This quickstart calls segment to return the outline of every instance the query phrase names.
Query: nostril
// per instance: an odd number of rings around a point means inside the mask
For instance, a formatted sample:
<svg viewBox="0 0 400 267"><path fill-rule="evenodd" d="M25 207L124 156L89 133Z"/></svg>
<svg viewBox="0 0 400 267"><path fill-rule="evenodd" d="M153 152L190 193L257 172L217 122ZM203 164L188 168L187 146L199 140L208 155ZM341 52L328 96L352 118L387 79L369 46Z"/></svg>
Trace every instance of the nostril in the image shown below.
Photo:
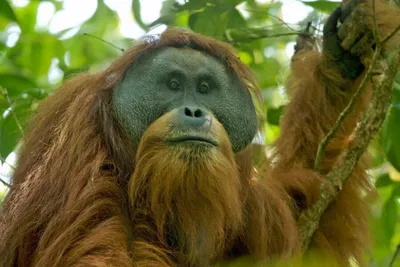
<svg viewBox="0 0 400 267"><path fill-rule="evenodd" d="M192 111L188 108L186 106L184 109L184 114L189 117L193 117Z"/></svg>
<svg viewBox="0 0 400 267"><path fill-rule="evenodd" d="M208 111L204 109L194 106L184 106L180 108L179 109L179 113L178 117L181 123L186 127L196 128L200 127L204 127L204 129L208 129L210 127L207 123Z"/></svg>
<svg viewBox="0 0 400 267"><path fill-rule="evenodd" d="M201 117L203 116L201 115L203 115L201 110L200 109L196 109L194 113L194 117L198 118Z"/></svg>

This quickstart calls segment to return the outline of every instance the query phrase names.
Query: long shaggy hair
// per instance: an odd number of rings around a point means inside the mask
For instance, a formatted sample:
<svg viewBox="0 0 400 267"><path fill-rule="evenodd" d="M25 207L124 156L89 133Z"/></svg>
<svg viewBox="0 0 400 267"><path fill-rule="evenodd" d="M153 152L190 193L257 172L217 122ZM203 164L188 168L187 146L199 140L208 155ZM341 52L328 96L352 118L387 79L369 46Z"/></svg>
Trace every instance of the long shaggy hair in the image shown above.
<svg viewBox="0 0 400 267"><path fill-rule="evenodd" d="M163 146L161 140L168 130L169 114L164 115L147 129L138 147L131 142L116 118L111 105L113 89L133 63L143 56L163 47L190 47L204 52L222 61L255 96L260 95L249 69L242 63L229 45L184 30L170 29L158 37L148 38L139 42L104 71L97 74L82 74L66 82L51 96L43 102L37 115L33 118L30 130L24 138L17 168L13 176L13 185L2 206L0 217L0 266L172 266L209 265L221 260L249 255L261 260L290 257L300 249L295 219L299 213L319 199L319 190L324 174L329 171L348 142L358 116L364 109L366 96L357 104L357 109L348 119L328 147L320 175L311 169L319 142L332 126L339 113L348 102L357 83L346 82L324 52L306 51L298 53L292 62L292 75L288 84L291 101L282 122L282 134L275 146L276 155L261 167L259 176L252 168L252 146L234 155L223 127L217 123L213 126L222 145L219 150L211 150L205 153L190 149ZM346 266L350 257L363 264L363 252L367 238L367 210L361 195L371 190L363 165L359 164L337 200L328 209L314 238L313 248L335 258L340 266ZM383 37L397 26L398 10L376 1L377 23ZM366 25L372 25L372 17L366 16ZM392 42L399 43L397 34Z"/></svg>
<svg viewBox="0 0 400 267"><path fill-rule="evenodd" d="M104 71L97 74L82 74L66 82L42 104L38 113L33 119L31 129L25 137L17 168L13 176L13 186L6 198L1 211L0 266L81 266L94 265L99 266L164 265L171 265L178 260L183 264L189 264L237 255L226 251L235 246L264 258L271 253L289 255L296 245L296 233L294 222L284 201L279 198L275 190L270 188L250 190L248 183L252 176L251 153L249 149L233 156L226 134L221 126L216 129L224 142L223 149L202 158L190 158L185 151L169 150L154 141L167 122L152 125L144 137L139 148L133 146L111 109L112 90L120 81L128 68L140 57L157 49L168 46L180 47L187 46L203 51L220 60L237 75L248 90L257 96L259 92L248 68L242 63L229 45L200 35L177 29L170 29L158 37L144 39ZM258 228L257 238L247 236L255 230L244 226L247 221ZM281 241L270 238L272 227ZM263 197L261 191L265 191L265 200L251 199ZM179 251L173 251L177 244L182 244ZM259 213L266 215L262 219L258 218Z"/></svg>
<svg viewBox="0 0 400 267"><path fill-rule="evenodd" d="M200 259L204 259L206 264L211 254L214 259L224 248L225 244L230 237L236 236L242 223L243 205L241 180L236 165L228 137L222 125L215 120L211 125L211 131L216 131L219 149L206 149L202 146L198 147L166 146L164 137L168 135L170 122L168 113L150 126L144 135L138 149L136 170L129 183L129 195L131 203L133 226L140 228L142 219L148 217L143 224L148 225L149 221L153 223L160 242L167 240L181 244L181 250L178 255L183 258L179 261L195 263ZM141 238L147 238L147 234L141 232ZM146 240L152 243L153 240Z"/></svg>

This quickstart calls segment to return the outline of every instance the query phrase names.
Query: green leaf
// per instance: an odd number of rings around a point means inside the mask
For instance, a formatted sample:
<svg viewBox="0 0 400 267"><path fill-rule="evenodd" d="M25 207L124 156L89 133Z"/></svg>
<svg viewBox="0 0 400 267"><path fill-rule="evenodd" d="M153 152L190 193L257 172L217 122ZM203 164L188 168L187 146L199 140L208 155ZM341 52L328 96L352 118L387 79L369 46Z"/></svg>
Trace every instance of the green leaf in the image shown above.
<svg viewBox="0 0 400 267"><path fill-rule="evenodd" d="M315 9L322 12L326 13L330 13L336 8L340 5L339 4L338 2L324 1L314 1L310 2L302 1L302 3Z"/></svg>
<svg viewBox="0 0 400 267"><path fill-rule="evenodd" d="M132 3L132 8L134 17L137 23L143 30L147 31L149 30L148 26L144 23L141 17L141 9L140 0L133 0Z"/></svg>
<svg viewBox="0 0 400 267"><path fill-rule="evenodd" d="M110 60L114 59L121 54L121 51L112 46L97 39L93 38L89 36L78 35L63 42L69 52L69 63L68 68L71 70L78 70L83 71L93 67L93 65L103 63L110 62Z"/></svg>
<svg viewBox="0 0 400 267"><path fill-rule="evenodd" d="M383 128L381 142L382 147L385 154L390 163L400 172L400 143L398 138L400 131L400 100L395 97L393 105L387 118Z"/></svg>
<svg viewBox="0 0 400 267"><path fill-rule="evenodd" d="M383 232L387 240L389 243L394 233L397 221L397 206L396 199L392 198L389 198L385 203L382 210L382 217L381 215L383 227Z"/></svg>
<svg viewBox="0 0 400 267"><path fill-rule="evenodd" d="M34 88L32 89L28 89L23 92L25 93L32 97L36 99L41 100L45 99L48 95L48 94L44 89Z"/></svg>
<svg viewBox="0 0 400 267"><path fill-rule="evenodd" d="M261 62L258 64L252 64L251 67L256 76L256 77L259 82L259 86L262 88L267 88L274 87L274 89L277 85L277 78L281 69L277 60L273 58L263 58L263 62Z"/></svg>
<svg viewBox="0 0 400 267"><path fill-rule="evenodd" d="M26 65L35 75L35 77L40 78L47 81L48 72L50 68L52 61L57 55L56 50L57 52L57 45L59 45L59 41L53 35L45 34L36 34L29 47L26 47L24 52L30 54L26 56L29 60ZM40 64L37 63L40 62Z"/></svg>
<svg viewBox="0 0 400 267"><path fill-rule="evenodd" d="M213 2L218 5L224 6L225 7L230 6L234 7L239 4L243 2L245 2L245 0L214 0L211 2Z"/></svg>
<svg viewBox="0 0 400 267"><path fill-rule="evenodd" d="M90 19L80 26L81 28L78 34L62 42L64 47L58 53L58 58L60 61L60 67L64 71L68 71L67 69L84 71L90 68L97 67L97 64L109 63L113 59L121 55L121 50L100 39L108 41L109 36L114 36L115 30L118 26L119 22L117 14L108 8L103 1L99 1L99 3L95 13ZM68 66L66 66L64 61L66 51L68 54ZM121 45L114 41L110 41L118 47ZM124 44L121 48L127 48ZM86 36L82 33L91 34Z"/></svg>
<svg viewBox="0 0 400 267"><path fill-rule="evenodd" d="M400 91L400 83L396 82L394 82L394 89Z"/></svg>
<svg viewBox="0 0 400 267"><path fill-rule="evenodd" d="M169 25L173 23L175 21L176 17L177 16L170 14L172 15L168 15L162 16L157 19L151 23L149 25L150 28L161 24Z"/></svg>
<svg viewBox="0 0 400 267"><path fill-rule="evenodd" d="M21 29L21 31L25 37L29 36L31 34L35 34L35 27L37 20L37 12L40 2L41 1L30 1L29 4L22 8L19 8L15 10L16 13L19 18L24 18L19 21L19 25Z"/></svg>
<svg viewBox="0 0 400 267"><path fill-rule="evenodd" d="M391 197L392 199L396 199L400 197L400 185L397 185L392 191Z"/></svg>
<svg viewBox="0 0 400 267"><path fill-rule="evenodd" d="M227 21L218 9L212 8L206 8L203 12L199 12L192 14L189 18L189 25L193 31L207 35L216 38L222 37L227 25Z"/></svg>
<svg viewBox="0 0 400 267"><path fill-rule="evenodd" d="M191 11L193 10L197 10L202 8L206 6L207 1L205 0L191 0L182 5L178 5L178 8L176 8L180 11L187 10Z"/></svg>
<svg viewBox="0 0 400 267"><path fill-rule="evenodd" d="M237 9L233 9L227 13L227 17L228 21L227 28L241 28L246 27L246 21L241 14Z"/></svg>
<svg viewBox="0 0 400 267"><path fill-rule="evenodd" d="M17 18L12 8L8 2L7 0L0 0L0 16L4 17L12 21L13 21L17 22Z"/></svg>
<svg viewBox="0 0 400 267"><path fill-rule="evenodd" d="M0 121L2 118L3 114L8 107L9 107L8 103L5 98L4 94L0 93Z"/></svg>
<svg viewBox="0 0 400 267"><path fill-rule="evenodd" d="M22 133L19 127L19 124L23 129L26 124L27 119L31 112L31 104L26 102L20 104L13 107L13 111L8 112L6 116L1 120L0 125L0 156L5 159L16 147L18 143L22 137ZM17 121L15 118L16 115Z"/></svg>
<svg viewBox="0 0 400 267"><path fill-rule="evenodd" d="M387 172L383 174L379 175L375 183L375 186L376 188L380 188L392 185L395 182L393 182Z"/></svg>
<svg viewBox="0 0 400 267"><path fill-rule="evenodd" d="M1 86L6 89L10 97L12 97L23 94L27 90L37 88L37 85L32 81L21 75L15 74L0 74L0 86Z"/></svg>
<svg viewBox="0 0 400 267"><path fill-rule="evenodd" d="M269 124L275 125L279 126L281 115L282 117L284 106L281 106L277 108L268 108L267 115L267 120Z"/></svg>

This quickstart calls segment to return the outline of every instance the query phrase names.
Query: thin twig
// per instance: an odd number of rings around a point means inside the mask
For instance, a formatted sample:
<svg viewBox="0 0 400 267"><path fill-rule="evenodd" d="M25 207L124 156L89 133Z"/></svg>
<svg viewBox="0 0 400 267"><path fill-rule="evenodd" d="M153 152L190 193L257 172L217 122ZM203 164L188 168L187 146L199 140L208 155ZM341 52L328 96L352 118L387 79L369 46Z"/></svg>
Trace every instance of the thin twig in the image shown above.
<svg viewBox="0 0 400 267"><path fill-rule="evenodd" d="M374 27L373 30L373 34L375 41L380 42L380 38L378 32L378 28L376 18L376 7L375 0L372 1L373 18Z"/></svg>
<svg viewBox="0 0 400 267"><path fill-rule="evenodd" d="M289 29L293 31L297 31L293 28L286 22L282 19L275 15L268 13L267 16L274 18L279 21ZM250 12L254 12L255 11L251 11L247 9L244 9Z"/></svg>
<svg viewBox="0 0 400 267"><path fill-rule="evenodd" d="M392 32L382 39L381 44L383 45L395 35L396 33L400 31L400 23Z"/></svg>
<svg viewBox="0 0 400 267"><path fill-rule="evenodd" d="M330 131L328 133L320 143L317 150L316 159L314 163L314 168L318 173L320 170L321 164L324 158L325 151L328 144L335 135L339 129L345 119L352 111L356 102L366 87L368 82L374 73L373 70L381 51L381 46L378 46L375 51L373 55L372 61L368 69L367 73L362 80L361 84L356 91L348 104L344 110L340 114L337 120Z"/></svg>
<svg viewBox="0 0 400 267"><path fill-rule="evenodd" d="M11 184L8 183L1 178L0 179L0 183L1 183L7 187L11 188Z"/></svg>
<svg viewBox="0 0 400 267"><path fill-rule="evenodd" d="M12 106L12 102L10 98L9 99L8 90L5 88L1 88L4 90L2 90L7 102L8 103L10 108L10 112L11 112L18 127L22 135L23 137L24 135L24 131L20 122Z"/></svg>
<svg viewBox="0 0 400 267"><path fill-rule="evenodd" d="M289 29L296 32L296 30L286 22L278 16L268 13L267 13L264 11L256 10L248 8L243 8L242 10L252 13L257 14L268 15L266 16L271 17L279 21L280 22ZM214 8L226 11L228 11L232 9L231 7L216 6ZM295 25L299 25L297 24L292 24ZM273 25L276 26L276 24Z"/></svg>
<svg viewBox="0 0 400 267"><path fill-rule="evenodd" d="M105 40L101 38L88 33L83 33L84 36L88 36L100 41L117 49L123 52L125 52L125 49L119 47L113 44L112 43Z"/></svg>
<svg viewBox="0 0 400 267"><path fill-rule="evenodd" d="M400 254L400 244L398 244L395 252L392 258L390 264L389 262L389 267L395 266L394 265L394 264L397 258Z"/></svg>
<svg viewBox="0 0 400 267"><path fill-rule="evenodd" d="M305 34L302 32L294 32L292 33L283 33L279 34L263 35L257 36L257 38L252 38L250 39L254 39L267 38L274 37L289 36L294 35Z"/></svg>
<svg viewBox="0 0 400 267"><path fill-rule="evenodd" d="M256 36L249 36L248 38L237 41L233 38L232 39L231 29L229 29L225 31L225 34L228 40L226 41L232 44L243 42L249 42L260 39L265 38L271 38L284 36L299 35L301 34L304 35L304 32L283 33L277 34L269 34L271 35L265 34L253 34Z"/></svg>
<svg viewBox="0 0 400 267"><path fill-rule="evenodd" d="M7 159L4 159L4 158L0 156L0 161L1 161L6 164L13 170L17 169L15 167L15 166L12 165L5 160Z"/></svg>

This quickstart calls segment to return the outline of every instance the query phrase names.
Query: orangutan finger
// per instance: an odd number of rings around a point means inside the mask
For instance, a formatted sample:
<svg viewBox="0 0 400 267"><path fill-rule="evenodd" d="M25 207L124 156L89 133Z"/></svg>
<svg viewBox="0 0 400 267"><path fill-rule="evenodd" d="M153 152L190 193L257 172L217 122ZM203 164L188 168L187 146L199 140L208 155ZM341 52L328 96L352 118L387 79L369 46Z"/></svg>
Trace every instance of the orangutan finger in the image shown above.
<svg viewBox="0 0 400 267"><path fill-rule="evenodd" d="M351 21L348 23L344 23L339 29L338 33L339 37L342 41L341 43L341 47L346 50L350 50L350 49L357 41L361 37L364 32L363 28L360 27Z"/></svg>
<svg viewBox="0 0 400 267"><path fill-rule="evenodd" d="M330 36L336 34L337 32L337 23L341 13L341 8L339 7L338 6L329 17L323 28L323 33L324 37Z"/></svg>
<svg viewBox="0 0 400 267"><path fill-rule="evenodd" d="M340 17L340 22L342 23L348 18L355 8L360 1L361 0L352 0L348 3L346 3L341 5L342 11Z"/></svg>
<svg viewBox="0 0 400 267"><path fill-rule="evenodd" d="M338 33L339 38L342 39L342 46L345 50L349 50L362 36L367 30L365 19L366 14L368 14L367 6L364 4L359 4L353 11L350 16L347 17L339 28Z"/></svg>
<svg viewBox="0 0 400 267"><path fill-rule="evenodd" d="M357 42L351 47L350 52L355 55L360 56L368 52L372 47L374 43L374 38L372 33L367 33Z"/></svg>

